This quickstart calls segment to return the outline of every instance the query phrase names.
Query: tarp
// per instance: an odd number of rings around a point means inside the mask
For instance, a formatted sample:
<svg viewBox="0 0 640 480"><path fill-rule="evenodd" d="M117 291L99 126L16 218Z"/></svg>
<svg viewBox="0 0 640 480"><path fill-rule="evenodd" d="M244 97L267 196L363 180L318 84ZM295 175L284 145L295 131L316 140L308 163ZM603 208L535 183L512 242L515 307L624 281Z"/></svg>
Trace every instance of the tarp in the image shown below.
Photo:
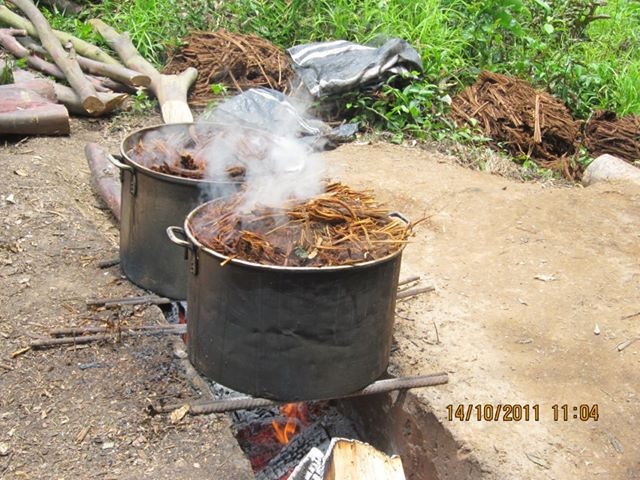
<svg viewBox="0 0 640 480"><path fill-rule="evenodd" d="M225 101L201 116L200 120L247 126L269 132L273 134L287 137L296 136L302 138L313 150L321 150L334 147L337 143L348 140L355 135L358 129L358 124L346 124L333 129L323 122L305 113L304 107L288 96L275 90L262 88L248 90Z"/></svg>
<svg viewBox="0 0 640 480"><path fill-rule="evenodd" d="M404 40L395 38L387 41L380 47L365 46L343 40L300 45L289 48L287 52L291 58L293 68L311 95L315 98L352 91L368 91L375 90L388 80L391 75L408 73L412 71L422 72L423 68L420 54Z"/></svg>

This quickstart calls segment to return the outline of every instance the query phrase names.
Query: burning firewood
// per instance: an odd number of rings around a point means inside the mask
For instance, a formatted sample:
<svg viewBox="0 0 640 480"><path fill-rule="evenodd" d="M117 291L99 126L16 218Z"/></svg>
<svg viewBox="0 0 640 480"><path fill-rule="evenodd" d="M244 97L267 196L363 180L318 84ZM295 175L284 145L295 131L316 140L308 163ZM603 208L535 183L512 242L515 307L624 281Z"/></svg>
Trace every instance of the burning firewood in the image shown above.
<svg viewBox="0 0 640 480"><path fill-rule="evenodd" d="M283 208L278 209L258 206L247 212L243 210L244 197L240 193L226 201L220 200L210 203L198 211L191 221L190 227L198 240L211 249L232 259L241 259L256 263L270 265L316 267L346 265L379 259L391 254L403 246L411 234L411 226L389 216L391 212L379 205L369 193L356 191L339 183L327 185L325 193L304 203L291 202Z"/></svg>

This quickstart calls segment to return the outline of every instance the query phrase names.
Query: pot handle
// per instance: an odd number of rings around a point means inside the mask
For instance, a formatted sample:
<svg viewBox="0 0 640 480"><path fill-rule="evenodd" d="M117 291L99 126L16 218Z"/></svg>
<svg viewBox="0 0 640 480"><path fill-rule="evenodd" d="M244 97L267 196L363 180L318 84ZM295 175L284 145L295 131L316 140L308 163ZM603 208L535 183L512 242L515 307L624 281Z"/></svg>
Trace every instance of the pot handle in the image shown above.
<svg viewBox="0 0 640 480"><path fill-rule="evenodd" d="M185 248L191 248L191 243L187 240L185 240L186 234L183 228L176 226L170 226L166 228L166 232L170 240L175 244L181 246ZM184 238L179 238L179 236L182 237Z"/></svg>
<svg viewBox="0 0 640 480"><path fill-rule="evenodd" d="M389 213L389 217L396 218L400 220L408 225L411 223L409 219L399 212L395 211Z"/></svg>
<svg viewBox="0 0 640 480"><path fill-rule="evenodd" d="M109 154L107 156L108 161L114 165L116 167L121 170L126 170L131 172L134 173L134 171L133 167L129 166L115 158L113 155Z"/></svg>

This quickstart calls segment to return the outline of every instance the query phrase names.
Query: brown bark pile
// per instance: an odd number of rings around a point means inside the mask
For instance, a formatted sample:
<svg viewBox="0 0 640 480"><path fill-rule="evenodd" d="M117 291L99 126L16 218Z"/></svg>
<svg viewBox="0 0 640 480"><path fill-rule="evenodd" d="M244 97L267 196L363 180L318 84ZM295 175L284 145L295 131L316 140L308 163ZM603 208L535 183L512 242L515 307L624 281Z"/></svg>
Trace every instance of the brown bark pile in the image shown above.
<svg viewBox="0 0 640 480"><path fill-rule="evenodd" d="M197 212L190 222L190 228L198 239L206 246L232 259L240 259L268 265L318 267L354 264L379 259L399 250L406 242L411 233L410 226L389 216L389 210L377 203L369 192L358 192L338 182L326 186L325 193L303 203L292 200L290 204L278 209L256 206L250 211L244 211L242 193L228 199L211 202Z"/></svg>
<svg viewBox="0 0 640 480"><path fill-rule="evenodd" d="M248 163L263 160L269 150L273 148L273 142L267 135L256 131L251 133L250 137L234 130L217 127L212 128L204 124L187 128L179 127L167 127L159 131L152 131L141 137L135 146L125 153L137 163L157 172L185 178L204 179L227 182L242 182ZM220 165L213 165L216 161Z"/></svg>
<svg viewBox="0 0 640 480"><path fill-rule="evenodd" d="M189 67L196 67L200 74L188 102L195 106L205 106L217 96L211 89L211 84L222 84L232 90L241 91L252 88L266 87L281 91L286 93L290 79L293 73L286 55L283 50L264 39L257 36L233 33L221 29L214 32L195 31L183 40L186 45L170 53L165 72L174 73Z"/></svg>
<svg viewBox="0 0 640 480"><path fill-rule="evenodd" d="M593 116L586 124L584 133L585 139L584 143L587 149L595 156L599 156L603 154L610 154L630 162L634 162L640 160L640 117L634 115L630 115L620 118L613 112L605 111L598 111Z"/></svg>
<svg viewBox="0 0 640 480"><path fill-rule="evenodd" d="M581 169L573 159L578 151L581 140L580 130L581 122L574 120L568 108L559 100L545 92L535 89L525 81L503 75L485 71L480 76L476 83L467 88L453 98L451 114L458 126L468 125L480 127L485 135L508 150L514 156L528 156L541 166L561 172L567 178L573 180L580 177Z"/></svg>

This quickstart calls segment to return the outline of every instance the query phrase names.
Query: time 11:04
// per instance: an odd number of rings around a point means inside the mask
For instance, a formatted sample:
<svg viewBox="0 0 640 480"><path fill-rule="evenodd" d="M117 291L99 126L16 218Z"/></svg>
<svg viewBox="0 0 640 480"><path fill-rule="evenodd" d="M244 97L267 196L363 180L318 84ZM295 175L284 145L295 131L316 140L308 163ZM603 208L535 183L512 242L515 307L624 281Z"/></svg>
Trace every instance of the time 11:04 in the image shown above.
<svg viewBox="0 0 640 480"><path fill-rule="evenodd" d="M571 419L578 419L581 421L590 421L588 420L598 421L599 415L598 408L598 404L588 405L590 404L584 404L573 406L566 404L560 405L556 404L552 406L554 421L568 421Z"/></svg>

